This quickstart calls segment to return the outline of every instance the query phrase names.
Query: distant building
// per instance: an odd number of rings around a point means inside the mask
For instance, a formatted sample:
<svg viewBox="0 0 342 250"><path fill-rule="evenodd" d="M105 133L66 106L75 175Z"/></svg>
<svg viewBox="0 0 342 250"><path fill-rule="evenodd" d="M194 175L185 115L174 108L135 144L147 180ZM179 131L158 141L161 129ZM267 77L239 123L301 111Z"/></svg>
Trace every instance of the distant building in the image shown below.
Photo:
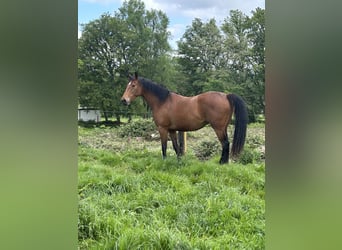
<svg viewBox="0 0 342 250"><path fill-rule="evenodd" d="M78 120L87 121L92 121L99 122L101 118L100 110L99 110L92 108L78 108Z"/></svg>

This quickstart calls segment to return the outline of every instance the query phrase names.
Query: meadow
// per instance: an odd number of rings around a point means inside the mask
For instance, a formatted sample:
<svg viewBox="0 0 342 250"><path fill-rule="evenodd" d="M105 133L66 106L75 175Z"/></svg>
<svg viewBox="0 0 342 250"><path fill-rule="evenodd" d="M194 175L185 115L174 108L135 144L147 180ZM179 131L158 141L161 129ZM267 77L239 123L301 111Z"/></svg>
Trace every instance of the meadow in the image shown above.
<svg viewBox="0 0 342 250"><path fill-rule="evenodd" d="M153 123L149 120L138 120L125 125L110 128L103 126L86 128L79 125L79 179L78 184L79 208L78 231L79 249L265 249L265 154L264 150L265 140L264 124L249 124L245 150L239 159L232 159L229 164L223 165L218 164L220 152L217 138L211 128L207 127L195 132L188 133L187 154L178 160L169 141L166 160L162 160L160 142ZM229 126L229 136L231 133L234 126Z"/></svg>

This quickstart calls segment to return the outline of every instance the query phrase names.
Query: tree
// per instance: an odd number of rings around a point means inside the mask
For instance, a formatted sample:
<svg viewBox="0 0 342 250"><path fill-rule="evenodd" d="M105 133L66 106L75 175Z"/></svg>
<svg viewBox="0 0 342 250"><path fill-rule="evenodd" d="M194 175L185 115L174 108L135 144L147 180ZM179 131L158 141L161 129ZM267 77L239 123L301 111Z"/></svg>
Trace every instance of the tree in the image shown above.
<svg viewBox="0 0 342 250"><path fill-rule="evenodd" d="M248 39L250 43L251 53L250 52L251 74L251 78L252 86L251 93L253 93L249 99L253 104L253 112L257 114L264 113L265 107L265 50L265 10L258 8L252 12L252 17L248 19L249 24L249 28Z"/></svg>
<svg viewBox="0 0 342 250"><path fill-rule="evenodd" d="M247 16L240 11L236 10L232 10L229 17L225 19L224 23L221 27L225 35L224 49L227 56L227 67L229 70L229 82L236 86L234 89L246 100L249 110L249 115L250 121L255 121L256 114L263 113L265 107L264 100L265 80L264 73L265 68L264 53L265 48L264 37L265 31L264 10L258 8L251 13L253 14L251 18Z"/></svg>
<svg viewBox="0 0 342 250"><path fill-rule="evenodd" d="M123 108L120 102L120 97L123 92L127 82L127 75L130 70L137 70L145 76L150 77L155 74L163 76L162 71L165 70L161 65L165 65L164 61L167 60L166 54L170 49L168 42L169 33L167 29L169 21L166 15L158 10L146 11L144 3L138 0L124 1L122 7L113 16L107 13L100 16L100 18L83 25L83 29L82 36L79 40L79 100L81 105L88 105L100 108L103 112L106 120L108 120L108 111L116 110L116 119L120 122L120 112Z"/></svg>
<svg viewBox="0 0 342 250"><path fill-rule="evenodd" d="M247 32L248 34L247 16L238 10L232 10L229 17L226 18L221 28L224 34L224 52L226 60L225 61L225 67L229 69L230 73L230 81L236 84L240 84L246 82L248 74L249 67L248 60L249 52L248 47Z"/></svg>
<svg viewBox="0 0 342 250"><path fill-rule="evenodd" d="M188 77L186 95L192 95L203 92L203 86L207 80L208 77L212 71L220 67L221 61L221 49L222 39L219 28L217 27L215 19L210 19L208 23L203 23L198 17L192 22L192 26L187 29L178 44L178 49L179 57L178 61L181 66L183 73Z"/></svg>
<svg viewBox="0 0 342 250"><path fill-rule="evenodd" d="M168 41L170 34L167 29L169 23L169 19L162 11L154 10L145 10L145 6L143 2L138 0L132 0L123 3L123 5L115 15L116 17L127 25L127 29L124 31L125 43L123 56L125 59L125 68L136 71L139 71L140 75L152 79L157 82L166 82L168 74L166 74L168 64L170 59L167 53L171 48ZM149 106L143 102L142 103L146 111L149 111ZM140 104L138 101L136 105Z"/></svg>
<svg viewBox="0 0 342 250"><path fill-rule="evenodd" d="M103 14L100 18L90 22L83 26L82 36L79 40L79 57L82 63L79 68L80 92L79 91L81 105L88 104L83 102L85 99L92 100L89 104L95 107L100 108L103 112L106 122L108 119L108 112L119 105L116 97L118 96L118 83L116 80L115 70L119 67L121 60L119 53L117 44L121 37L121 31L123 27L119 20L114 19L108 14Z"/></svg>

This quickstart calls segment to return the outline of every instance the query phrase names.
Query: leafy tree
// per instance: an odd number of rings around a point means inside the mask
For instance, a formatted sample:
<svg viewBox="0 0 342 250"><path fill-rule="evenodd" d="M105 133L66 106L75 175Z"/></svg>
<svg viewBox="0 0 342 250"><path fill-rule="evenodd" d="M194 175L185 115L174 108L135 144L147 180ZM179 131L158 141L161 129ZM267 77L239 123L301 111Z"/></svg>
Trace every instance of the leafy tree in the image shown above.
<svg viewBox="0 0 342 250"><path fill-rule="evenodd" d="M167 28L169 24L169 19L162 11L154 10L145 10L145 6L143 2L138 0L132 0L123 3L123 5L115 15L116 17L127 25L127 29L124 31L125 41L124 52L123 56L125 59L125 69L134 70L138 70L142 76L152 79L157 82L167 82L168 78L166 72L167 71L170 58L167 54L171 48L168 41L170 34ZM145 102L136 102L135 110L143 104L145 110L149 112L149 108Z"/></svg>
<svg viewBox="0 0 342 250"><path fill-rule="evenodd" d="M248 20L249 26L249 30L248 37L250 44L251 51L250 55L251 71L251 80L252 86L250 89L250 95L249 99L251 103L255 103L252 108L253 113L257 114L264 113L265 105L265 47L265 10L258 8L252 12L252 17Z"/></svg>
<svg viewBox="0 0 342 250"><path fill-rule="evenodd" d="M152 79L154 75L159 75L163 76L165 69L162 65L167 65L168 58L166 54L170 49L168 42L169 33L167 29L169 22L168 18L163 12L154 10L146 11L144 3L138 0L130 0L124 2L122 6L113 16L107 13L100 16L100 18L83 25L83 29L82 36L79 40L79 57L80 61L79 66L79 101L81 105L87 105L100 108L104 113L105 118L107 121L109 111L115 110L117 120L120 120L120 112L123 108L120 102L120 98L123 92L127 82L127 75L130 70L138 70L141 74ZM143 104L140 102L135 103L137 109Z"/></svg>
<svg viewBox="0 0 342 250"><path fill-rule="evenodd" d="M198 17L192 22L192 26L187 29L178 44L179 61L178 61L182 68L182 72L188 77L187 84L186 94L191 95L197 94L203 91L203 85L212 71L220 67L221 59L220 54L222 53L221 49L222 39L219 28L217 27L215 19L210 19L208 23L203 23Z"/></svg>
<svg viewBox="0 0 342 250"><path fill-rule="evenodd" d="M248 61L249 52L248 47L248 42L247 37L248 31L247 20L247 16L238 10L232 10L229 17L225 19L223 24L221 28L225 35L224 42L224 49L226 57L226 66L230 72L231 81L238 84L246 81L248 74L247 74L249 66Z"/></svg>
<svg viewBox="0 0 342 250"><path fill-rule="evenodd" d="M229 82L233 83L238 88L234 88L238 94L242 95L246 101L249 109L249 118L251 122L255 121L256 115L264 112L265 104L264 105L265 67L264 55L265 45L265 27L264 10L257 8L252 14L251 18L247 16L240 11L236 10L231 11L229 16L221 27L225 35L225 50L227 54L227 59L230 77Z"/></svg>
<svg viewBox="0 0 342 250"><path fill-rule="evenodd" d="M105 119L108 120L108 111L111 110L118 105L117 98L118 91L115 72L120 64L120 57L116 46L121 35L122 26L118 20L114 19L108 14L103 14L100 18L90 22L83 26L82 36L79 40L79 57L82 63L79 67L80 91L79 93L81 105L88 105L100 108L103 111ZM85 102L86 99L90 102Z"/></svg>

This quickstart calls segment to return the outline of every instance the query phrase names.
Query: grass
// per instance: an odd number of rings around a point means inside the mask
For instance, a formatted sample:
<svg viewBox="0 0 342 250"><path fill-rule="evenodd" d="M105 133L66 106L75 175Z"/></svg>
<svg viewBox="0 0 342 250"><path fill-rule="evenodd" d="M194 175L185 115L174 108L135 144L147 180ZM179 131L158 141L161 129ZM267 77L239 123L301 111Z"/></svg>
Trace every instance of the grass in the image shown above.
<svg viewBox="0 0 342 250"><path fill-rule="evenodd" d="M204 138L193 133L189 139L189 152L179 161L173 153L169 142L168 159L161 160L160 142L156 140L147 141L135 138L122 138L116 135L116 129L95 128L91 129L79 128L79 233L79 249L265 249L265 225L264 178L265 166L262 160L247 164L232 163L228 165L218 165L219 155L215 155L207 161L201 161L193 154L191 143ZM255 126L259 131L262 127Z"/></svg>

